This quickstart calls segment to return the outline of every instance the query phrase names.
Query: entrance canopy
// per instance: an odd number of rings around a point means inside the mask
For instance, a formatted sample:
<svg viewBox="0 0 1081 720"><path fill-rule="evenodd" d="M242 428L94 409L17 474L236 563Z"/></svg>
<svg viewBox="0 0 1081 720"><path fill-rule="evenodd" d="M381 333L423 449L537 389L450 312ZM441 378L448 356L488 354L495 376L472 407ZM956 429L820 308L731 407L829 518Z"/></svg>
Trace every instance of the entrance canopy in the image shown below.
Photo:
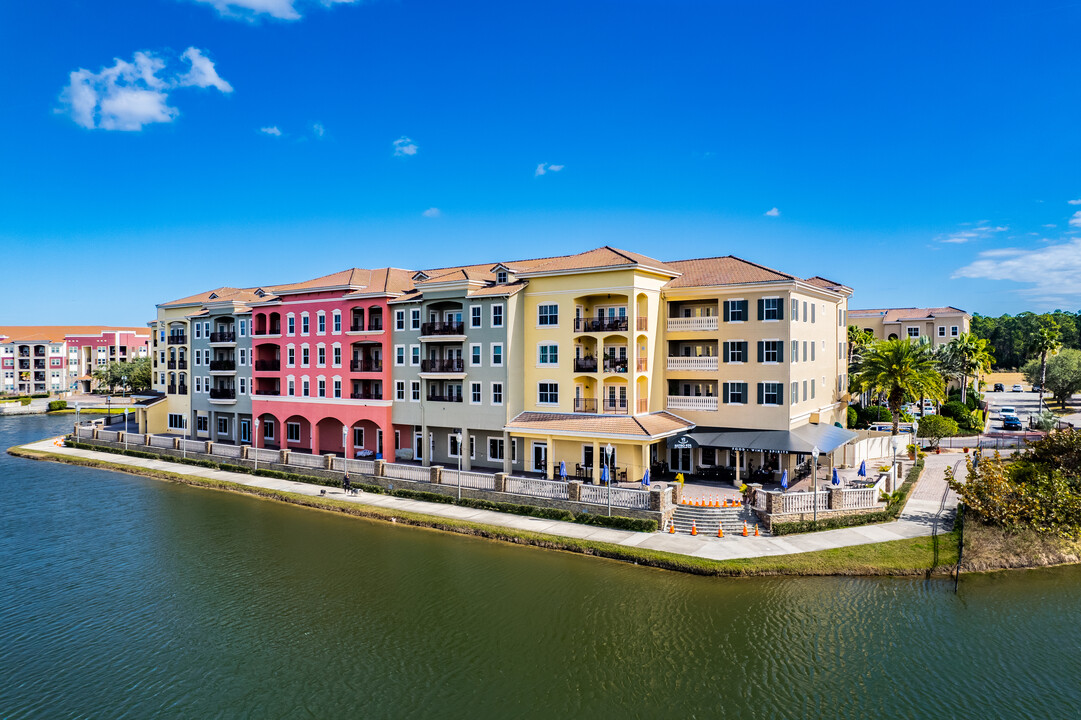
<svg viewBox="0 0 1081 720"><path fill-rule="evenodd" d="M819 425L808 425L791 430L725 430L714 432L700 429L677 437L674 443L675 447L710 447L742 451L810 454L815 445L823 455L858 437L855 432L831 425Z"/></svg>

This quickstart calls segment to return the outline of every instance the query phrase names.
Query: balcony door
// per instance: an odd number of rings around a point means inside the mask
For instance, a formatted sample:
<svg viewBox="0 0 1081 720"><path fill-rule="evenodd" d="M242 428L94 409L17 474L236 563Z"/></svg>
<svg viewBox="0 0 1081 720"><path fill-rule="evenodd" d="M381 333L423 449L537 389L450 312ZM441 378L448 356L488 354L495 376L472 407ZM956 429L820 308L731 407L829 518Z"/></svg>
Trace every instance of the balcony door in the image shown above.
<svg viewBox="0 0 1081 720"><path fill-rule="evenodd" d="M534 442L532 447L533 453L533 468L534 472L547 473L547 445L543 442Z"/></svg>
<svg viewBox="0 0 1081 720"><path fill-rule="evenodd" d="M689 448L671 449L670 454L671 470L675 472L692 472L693 470L691 455L693 451Z"/></svg>

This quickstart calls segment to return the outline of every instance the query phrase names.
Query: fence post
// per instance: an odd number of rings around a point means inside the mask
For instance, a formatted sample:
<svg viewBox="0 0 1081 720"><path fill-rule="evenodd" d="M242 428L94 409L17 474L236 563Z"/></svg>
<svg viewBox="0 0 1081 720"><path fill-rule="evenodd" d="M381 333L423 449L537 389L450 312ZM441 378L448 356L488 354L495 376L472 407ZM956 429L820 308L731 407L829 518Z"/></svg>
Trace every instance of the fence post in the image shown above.
<svg viewBox="0 0 1081 720"><path fill-rule="evenodd" d="M767 515L781 514L783 509L783 494L777 491L771 491L765 494L767 498L766 509Z"/></svg>
<svg viewBox="0 0 1081 720"><path fill-rule="evenodd" d="M333 460L335 456L329 453L324 455L324 469L329 470L333 470Z"/></svg>
<svg viewBox="0 0 1081 720"><path fill-rule="evenodd" d="M429 482L432 484L441 484L443 467L441 466L434 465L429 467Z"/></svg>
<svg viewBox="0 0 1081 720"><path fill-rule="evenodd" d="M151 433L147 432L144 436L143 444L146 446L150 446L152 443L152 437L153 437Z"/></svg>
<svg viewBox="0 0 1081 720"><path fill-rule="evenodd" d="M839 510L844 508L844 491L840 488L831 487L829 491L827 508L833 510Z"/></svg>
<svg viewBox="0 0 1081 720"><path fill-rule="evenodd" d="M374 460L374 469L373 473L374 477L385 477L385 468L386 462L383 460Z"/></svg>
<svg viewBox="0 0 1081 720"><path fill-rule="evenodd" d="M568 501L580 502L581 494L581 481L575 480L571 480L567 482Z"/></svg>
<svg viewBox="0 0 1081 720"><path fill-rule="evenodd" d="M173 449L179 451L180 449L180 444L181 440L179 437L175 437L173 438L172 439L173 445Z"/></svg>
<svg viewBox="0 0 1081 720"><path fill-rule="evenodd" d="M678 506L681 503L683 487L681 483L673 483L668 486L673 490L672 499L673 504Z"/></svg>
<svg viewBox="0 0 1081 720"><path fill-rule="evenodd" d="M96 425L92 430L92 439L96 440L99 439L99 434L100 430Z"/></svg>
<svg viewBox="0 0 1081 720"><path fill-rule="evenodd" d="M289 465L289 455L290 451L286 449L280 449L279 452L279 460L280 464L285 465Z"/></svg>
<svg viewBox="0 0 1081 720"><path fill-rule="evenodd" d="M661 512L665 511L664 502L665 493L660 487L650 486L649 493L649 510L656 512Z"/></svg>
<svg viewBox="0 0 1081 720"><path fill-rule="evenodd" d="M205 452L208 456L212 454L213 446L213 441L205 441Z"/></svg>
<svg viewBox="0 0 1081 720"><path fill-rule="evenodd" d="M241 459L246 460L251 460L250 456L251 446L247 445L243 445L245 446L241 446Z"/></svg>
<svg viewBox="0 0 1081 720"><path fill-rule="evenodd" d="M493 491L504 493L506 492L506 483L508 475L505 473L499 472L494 475L494 484Z"/></svg>

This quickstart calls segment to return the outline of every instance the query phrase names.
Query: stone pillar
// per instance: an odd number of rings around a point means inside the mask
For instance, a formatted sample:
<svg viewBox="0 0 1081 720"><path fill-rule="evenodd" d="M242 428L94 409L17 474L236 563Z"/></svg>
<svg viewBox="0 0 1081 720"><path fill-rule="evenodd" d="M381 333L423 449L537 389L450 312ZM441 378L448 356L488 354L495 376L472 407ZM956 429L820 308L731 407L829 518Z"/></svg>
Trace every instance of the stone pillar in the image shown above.
<svg viewBox="0 0 1081 720"><path fill-rule="evenodd" d="M644 474L650 467L649 457L650 455L650 445L647 443L643 443L641 447L642 463L642 475L644 478ZM630 477L627 479L632 481L637 478Z"/></svg>
<svg viewBox="0 0 1081 720"><path fill-rule="evenodd" d="M552 436L545 437L546 450L545 455L545 475L546 479L550 480L554 479L554 456L554 444Z"/></svg>
<svg viewBox="0 0 1081 720"><path fill-rule="evenodd" d="M581 498L581 489L582 485L581 481L575 480L569 480L567 484L568 498L569 501L580 502Z"/></svg>
<svg viewBox="0 0 1081 720"><path fill-rule="evenodd" d="M758 493L762 492L762 487L763 487L761 483L749 483L748 486L750 492L747 497L751 497L758 498Z"/></svg>
<svg viewBox="0 0 1081 720"><path fill-rule="evenodd" d="M173 445L173 449L179 451L180 449L180 445L181 439L177 437L173 437L175 438L172 438Z"/></svg>
<svg viewBox="0 0 1081 720"><path fill-rule="evenodd" d="M736 450L735 453L735 475L734 486L738 488L741 486L740 451Z"/></svg>
<svg viewBox="0 0 1081 720"><path fill-rule="evenodd" d="M441 484L443 466L429 466L429 482L433 484Z"/></svg>
<svg viewBox="0 0 1081 720"><path fill-rule="evenodd" d="M682 497L683 487L680 483L673 483L668 486L671 487L673 491L672 500L675 505L680 505Z"/></svg>
<svg viewBox="0 0 1081 720"><path fill-rule="evenodd" d="M512 441L509 432L504 432L503 435L504 448L503 467L503 472L506 476L512 473Z"/></svg>
<svg viewBox="0 0 1081 720"><path fill-rule="evenodd" d="M459 448L461 459L461 466L463 471L467 471L471 470L471 458L469 452L469 445L470 441L469 430L463 426L461 430L462 441L461 442L462 447Z"/></svg>
<svg viewBox="0 0 1081 720"><path fill-rule="evenodd" d="M148 433L145 433L143 443L146 447L151 445L152 434Z"/></svg>
<svg viewBox="0 0 1081 720"><path fill-rule="evenodd" d="M245 446L241 446L241 459L246 460L251 460L251 452L252 448L248 445L243 445Z"/></svg>
<svg viewBox="0 0 1081 720"><path fill-rule="evenodd" d="M507 473L496 473L494 477L494 492L506 492Z"/></svg>
<svg viewBox="0 0 1081 720"><path fill-rule="evenodd" d="M431 444L429 440L429 429L426 423L421 425L421 446L419 449L421 455L423 468L431 466ZM424 399L424 389L422 385L422 404ZM414 457L416 457L417 448L415 448Z"/></svg>
<svg viewBox="0 0 1081 720"><path fill-rule="evenodd" d="M211 441L205 441L205 453L209 455L212 454L213 442Z"/></svg>
<svg viewBox="0 0 1081 720"><path fill-rule="evenodd" d="M782 493L777 491L767 493L766 513L770 515L781 513L782 505Z"/></svg>
<svg viewBox="0 0 1081 720"><path fill-rule="evenodd" d="M99 427L95 425L92 429L92 439L96 439L95 440L99 439Z"/></svg>
<svg viewBox="0 0 1081 720"><path fill-rule="evenodd" d="M375 460L374 463L374 477L385 477L385 466L386 464L384 460Z"/></svg>
<svg viewBox="0 0 1081 720"><path fill-rule="evenodd" d="M835 510L839 510L843 509L844 502L843 489L831 486L829 490L828 501L828 509Z"/></svg>
<svg viewBox="0 0 1081 720"><path fill-rule="evenodd" d="M651 511L662 512L666 509L663 506L664 493L661 488L657 487L651 486L649 492L649 508Z"/></svg>
<svg viewBox="0 0 1081 720"><path fill-rule="evenodd" d="M596 485L600 485L600 470L602 463L601 459L600 442L597 440L593 440L593 466L591 470L592 472L592 484ZM601 402L599 398L597 402Z"/></svg>
<svg viewBox="0 0 1081 720"><path fill-rule="evenodd" d="M330 453L324 454L324 469L329 470L333 470L333 461L335 456Z"/></svg>
<svg viewBox="0 0 1081 720"><path fill-rule="evenodd" d="M283 450L279 450L279 460L280 464L287 465L289 461L289 457L290 451L286 449L281 449Z"/></svg>

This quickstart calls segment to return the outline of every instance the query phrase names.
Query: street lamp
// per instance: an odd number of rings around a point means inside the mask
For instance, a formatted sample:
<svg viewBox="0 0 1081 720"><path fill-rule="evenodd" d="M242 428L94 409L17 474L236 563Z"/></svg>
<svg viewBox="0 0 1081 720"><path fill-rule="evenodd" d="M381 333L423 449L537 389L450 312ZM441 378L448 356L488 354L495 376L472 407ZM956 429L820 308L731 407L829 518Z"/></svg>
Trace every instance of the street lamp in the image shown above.
<svg viewBox="0 0 1081 720"><path fill-rule="evenodd" d="M820 450L816 444L812 449L812 487L814 508L813 513L813 519L816 524L817 521L817 499L818 495L817 482L818 459L820 454Z"/></svg>
<svg viewBox="0 0 1081 720"><path fill-rule="evenodd" d="M76 402L75 404L76 420L76 438L79 439L80 427L80 403Z"/></svg>
<svg viewBox="0 0 1081 720"><path fill-rule="evenodd" d="M347 437L348 429L343 423L342 430L342 438L343 454L343 458L348 458Z"/></svg>
<svg viewBox="0 0 1081 720"><path fill-rule="evenodd" d="M123 376L122 377L122 397L126 397L127 380L127 376L125 375Z"/></svg>
<svg viewBox="0 0 1081 720"><path fill-rule="evenodd" d="M606 458L608 467L607 494L608 515L611 516L612 512L611 501L612 475L613 474L612 459L614 450L610 442L605 447Z"/></svg>
<svg viewBox="0 0 1081 720"><path fill-rule="evenodd" d="M461 500L461 477L462 451L463 453L462 444L462 433L458 432L456 435L456 439L458 454L457 493L458 500Z"/></svg>
<svg viewBox="0 0 1081 720"><path fill-rule="evenodd" d="M124 446L126 452L128 448L128 414L129 410L126 406L124 409Z"/></svg>
<svg viewBox="0 0 1081 720"><path fill-rule="evenodd" d="M252 440L253 445L255 449L255 453L253 453L255 466L254 467L256 474L258 470L258 445L257 445L260 420L257 418L253 418L253 430L254 434Z"/></svg>

